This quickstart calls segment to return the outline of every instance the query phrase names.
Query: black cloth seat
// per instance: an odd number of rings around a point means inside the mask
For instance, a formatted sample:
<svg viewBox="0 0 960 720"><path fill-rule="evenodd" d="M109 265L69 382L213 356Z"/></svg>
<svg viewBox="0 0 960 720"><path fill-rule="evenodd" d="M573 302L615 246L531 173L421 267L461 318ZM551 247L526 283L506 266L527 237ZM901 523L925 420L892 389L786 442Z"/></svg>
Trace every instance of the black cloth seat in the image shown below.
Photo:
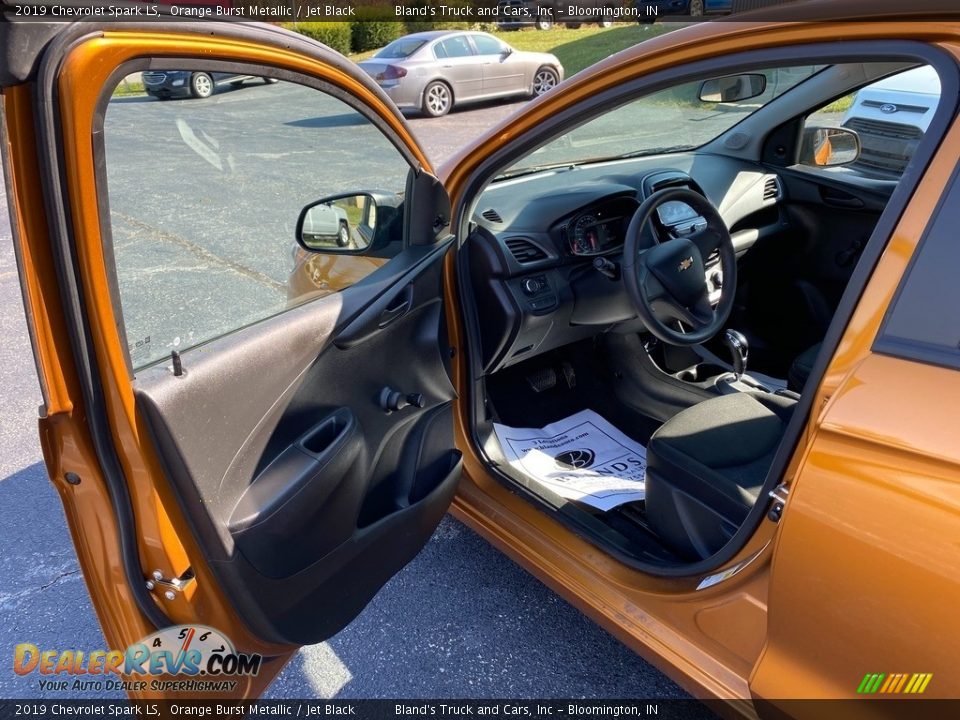
<svg viewBox="0 0 960 720"><path fill-rule="evenodd" d="M706 558L725 544L742 523L757 499L796 403L794 399L770 393L731 393L701 402L675 415L655 432L647 445L646 512L649 524L659 537L680 554L690 558Z"/></svg>
<svg viewBox="0 0 960 720"><path fill-rule="evenodd" d="M817 343L806 350L795 358L788 372L788 388L798 393L802 391L812 371L812 369L821 348L822 343Z"/></svg>

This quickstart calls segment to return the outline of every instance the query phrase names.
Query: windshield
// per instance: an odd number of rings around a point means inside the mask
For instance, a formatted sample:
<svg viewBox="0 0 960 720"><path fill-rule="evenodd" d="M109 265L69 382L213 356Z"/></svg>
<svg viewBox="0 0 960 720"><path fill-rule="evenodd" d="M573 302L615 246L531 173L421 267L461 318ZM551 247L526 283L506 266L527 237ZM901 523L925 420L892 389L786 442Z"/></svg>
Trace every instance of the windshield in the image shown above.
<svg viewBox="0 0 960 720"><path fill-rule="evenodd" d="M693 149L707 143L791 88L821 70L825 66L797 66L758 70L766 79L762 92L743 100L715 101L710 85L717 86L714 80L700 80L675 86L643 97L593 119L539 148L507 169L500 177L509 177L549 166L573 164L632 156L647 155Z"/></svg>
<svg viewBox="0 0 960 720"><path fill-rule="evenodd" d="M423 46L426 41L421 39L413 38L401 38L387 45L374 55L375 58L394 59L401 59L409 57Z"/></svg>

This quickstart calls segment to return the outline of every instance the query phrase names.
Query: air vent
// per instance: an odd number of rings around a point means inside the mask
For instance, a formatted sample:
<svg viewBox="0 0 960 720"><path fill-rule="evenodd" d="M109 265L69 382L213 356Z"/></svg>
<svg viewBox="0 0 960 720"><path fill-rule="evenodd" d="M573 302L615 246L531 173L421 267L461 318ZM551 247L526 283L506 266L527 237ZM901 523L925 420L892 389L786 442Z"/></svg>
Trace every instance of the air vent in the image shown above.
<svg viewBox="0 0 960 720"><path fill-rule="evenodd" d="M778 180L777 176L771 176L766 179L764 186L763 195L763 201L777 200L781 196L779 180Z"/></svg>
<svg viewBox="0 0 960 720"><path fill-rule="evenodd" d="M502 218L496 210L492 208L488 208L481 213L482 217L491 222L496 223L502 223Z"/></svg>
<svg viewBox="0 0 960 720"><path fill-rule="evenodd" d="M545 252L531 241L525 238L511 238L506 241L506 246L518 263L525 264L545 259L547 256Z"/></svg>

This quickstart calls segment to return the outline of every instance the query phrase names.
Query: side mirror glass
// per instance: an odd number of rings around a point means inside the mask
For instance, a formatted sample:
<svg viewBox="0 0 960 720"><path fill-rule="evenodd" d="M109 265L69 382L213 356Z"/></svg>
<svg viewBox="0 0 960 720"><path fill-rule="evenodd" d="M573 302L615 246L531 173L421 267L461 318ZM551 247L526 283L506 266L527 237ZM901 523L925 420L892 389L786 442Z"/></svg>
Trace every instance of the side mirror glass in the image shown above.
<svg viewBox="0 0 960 720"><path fill-rule="evenodd" d="M766 76L758 73L751 73L714 78L703 81L700 86L698 95L701 102L714 103L721 103L742 101L762 95L766 89Z"/></svg>
<svg viewBox="0 0 960 720"><path fill-rule="evenodd" d="M376 200L371 194L361 193L324 198L308 205L301 211L297 226L297 241L305 249L313 252L336 253L355 253L368 249L374 242L378 217Z"/></svg>
<svg viewBox="0 0 960 720"><path fill-rule="evenodd" d="M806 127L803 132L799 160L800 164L816 167L829 167L847 165L854 162L859 157L861 149L859 137L856 132L845 128L831 127Z"/></svg>

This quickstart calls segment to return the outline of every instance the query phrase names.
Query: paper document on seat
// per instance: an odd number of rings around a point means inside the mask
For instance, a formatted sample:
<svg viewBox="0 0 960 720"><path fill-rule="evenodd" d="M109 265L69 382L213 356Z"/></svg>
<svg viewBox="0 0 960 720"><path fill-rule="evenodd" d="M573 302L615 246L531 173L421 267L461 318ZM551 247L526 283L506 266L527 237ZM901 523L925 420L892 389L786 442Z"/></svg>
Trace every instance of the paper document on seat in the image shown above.
<svg viewBox="0 0 960 720"><path fill-rule="evenodd" d="M646 456L646 448L625 435L595 412L586 410L541 428L516 428L494 423L494 429L505 456L511 466L562 497L606 511L623 504L644 499Z"/></svg>

